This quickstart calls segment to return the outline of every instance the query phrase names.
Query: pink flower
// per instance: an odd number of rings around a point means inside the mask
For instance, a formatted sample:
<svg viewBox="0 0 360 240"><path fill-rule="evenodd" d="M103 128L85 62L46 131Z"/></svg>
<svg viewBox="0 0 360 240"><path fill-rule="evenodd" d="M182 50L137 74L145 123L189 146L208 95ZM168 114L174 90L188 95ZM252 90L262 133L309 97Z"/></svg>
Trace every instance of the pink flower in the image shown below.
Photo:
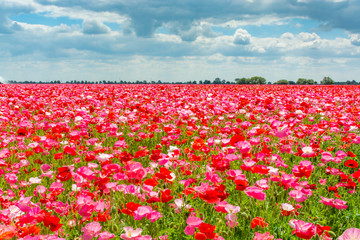
<svg viewBox="0 0 360 240"><path fill-rule="evenodd" d="M83 239L84 240L90 240L94 237L97 237L100 233L102 227L101 226L98 222L91 222L81 229L82 232L84 232Z"/></svg>
<svg viewBox="0 0 360 240"><path fill-rule="evenodd" d="M339 240L349 240L360 239L360 229L354 228L350 228L346 230L338 239Z"/></svg>
<svg viewBox="0 0 360 240"><path fill-rule="evenodd" d="M274 236L269 234L271 233L269 232L267 232L263 234L261 233L255 232L255 236L254 236L253 240L270 240L274 239Z"/></svg>
<svg viewBox="0 0 360 240"><path fill-rule="evenodd" d="M301 191L297 190L293 190L289 192L289 195L297 202L305 202L303 201L307 200L307 196Z"/></svg>
<svg viewBox="0 0 360 240"><path fill-rule="evenodd" d="M333 199L333 204L335 208L340 209L346 209L347 207L346 203L348 202L339 199L335 199L334 201Z"/></svg>
<svg viewBox="0 0 360 240"><path fill-rule="evenodd" d="M136 220L140 220L145 217L147 217L148 214L151 214L152 210L152 208L148 206L141 206L137 208L138 209L134 211L134 219Z"/></svg>
<svg viewBox="0 0 360 240"><path fill-rule="evenodd" d="M111 239L115 237L115 234L113 234L105 231L101 233L100 232L98 240L107 240Z"/></svg>
<svg viewBox="0 0 360 240"><path fill-rule="evenodd" d="M327 205L333 207L334 207L333 200L333 198L326 198L322 196L321 197L322 200L319 200L319 202L325 204L323 205Z"/></svg>
<svg viewBox="0 0 360 240"><path fill-rule="evenodd" d="M124 227L125 234L121 234L120 237L121 239L128 240L133 240L140 236L141 236L142 229L141 228L137 228L135 231L132 227Z"/></svg>
<svg viewBox="0 0 360 240"><path fill-rule="evenodd" d="M256 187L252 186L253 187L249 187L244 190L244 191L248 196L252 197L261 201L265 200L266 195L261 188Z"/></svg>
<svg viewBox="0 0 360 240"><path fill-rule="evenodd" d="M85 166L78 168L76 172L84 178L89 180L90 181L94 180L95 178L96 180L96 176L95 174L89 167Z"/></svg>
<svg viewBox="0 0 360 240"><path fill-rule="evenodd" d="M194 235L195 231L195 227L193 226L186 226L184 232L185 230L185 234L188 235Z"/></svg>
<svg viewBox="0 0 360 240"><path fill-rule="evenodd" d="M17 174L10 173L6 173L5 176L4 176L7 183L11 184L11 185L16 183L18 179L16 175Z"/></svg>
<svg viewBox="0 0 360 240"><path fill-rule="evenodd" d="M313 147L307 146L302 148L302 152L303 152L301 156L304 157L314 157L315 155L315 153L312 148Z"/></svg>
<svg viewBox="0 0 360 240"><path fill-rule="evenodd" d="M289 221L289 225L294 229L292 233L293 234L302 239L310 239L314 236L316 235L316 227L314 224L305 222L301 220L293 219Z"/></svg>
<svg viewBox="0 0 360 240"><path fill-rule="evenodd" d="M199 218L195 217L191 217L189 216L187 220L187 224L190 226L198 227L202 222L203 221Z"/></svg>
<svg viewBox="0 0 360 240"><path fill-rule="evenodd" d="M251 145L250 142L246 141L240 141L235 144L235 145L239 150L240 152L244 154L249 153L251 149Z"/></svg>

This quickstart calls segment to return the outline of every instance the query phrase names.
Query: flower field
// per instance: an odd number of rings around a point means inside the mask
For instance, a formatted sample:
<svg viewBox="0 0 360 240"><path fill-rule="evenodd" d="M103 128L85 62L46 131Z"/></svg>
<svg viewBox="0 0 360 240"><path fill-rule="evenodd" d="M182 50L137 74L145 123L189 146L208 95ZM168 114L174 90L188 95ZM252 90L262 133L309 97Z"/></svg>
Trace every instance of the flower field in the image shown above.
<svg viewBox="0 0 360 240"><path fill-rule="evenodd" d="M169 239L251 239L260 240L283 239L360 239L360 197L358 189L360 182L360 86L250 86L228 85L0 85L0 239L84 239L164 240Z"/></svg>

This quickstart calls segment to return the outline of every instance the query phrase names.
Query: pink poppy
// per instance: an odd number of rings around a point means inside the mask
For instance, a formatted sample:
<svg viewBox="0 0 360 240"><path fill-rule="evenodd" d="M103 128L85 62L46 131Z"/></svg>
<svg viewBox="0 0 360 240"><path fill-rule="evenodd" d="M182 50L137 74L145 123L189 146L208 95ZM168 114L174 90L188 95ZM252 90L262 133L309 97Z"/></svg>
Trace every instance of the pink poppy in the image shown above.
<svg viewBox="0 0 360 240"><path fill-rule="evenodd" d="M248 196L252 197L261 201L265 200L266 195L263 191L263 189L257 187L251 186L253 187L249 187L244 190L244 191Z"/></svg>
<svg viewBox="0 0 360 240"><path fill-rule="evenodd" d="M360 229L354 228L350 228L346 230L338 239L339 240L351 240L360 239Z"/></svg>

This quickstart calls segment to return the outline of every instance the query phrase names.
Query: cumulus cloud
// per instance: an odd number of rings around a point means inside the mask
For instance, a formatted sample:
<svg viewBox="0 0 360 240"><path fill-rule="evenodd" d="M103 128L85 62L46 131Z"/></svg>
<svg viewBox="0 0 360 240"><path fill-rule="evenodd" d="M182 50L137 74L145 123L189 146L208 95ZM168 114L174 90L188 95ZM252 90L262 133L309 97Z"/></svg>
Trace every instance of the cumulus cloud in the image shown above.
<svg viewBox="0 0 360 240"><path fill-rule="evenodd" d="M7 34L12 33L21 29L20 25L19 25L15 22L11 21L8 17L12 14L28 13L34 11L35 9L34 4L27 1L23 1L23 2L15 0L16 1L0 1L0 33Z"/></svg>
<svg viewBox="0 0 360 240"><path fill-rule="evenodd" d="M360 46L360 38L359 34L351 34L350 37L351 43L356 46Z"/></svg>
<svg viewBox="0 0 360 240"><path fill-rule="evenodd" d="M86 34L102 34L110 32L110 28L101 22L94 20L84 20L82 25L83 29L83 32Z"/></svg>
<svg viewBox="0 0 360 240"><path fill-rule="evenodd" d="M186 24L183 24L175 22L177 23L173 23L164 25L169 31L170 33L178 35L183 41L186 41L191 42L196 40L200 36L208 38L213 38L220 35L218 34L220 33L215 33L212 29L210 24L206 22L201 22L194 24L190 26Z"/></svg>
<svg viewBox="0 0 360 240"><path fill-rule="evenodd" d="M151 37L156 30L168 23L181 22L191 28L192 24L206 20L210 20L217 24L226 23L230 21L240 21L247 18L257 19L260 16L270 16L275 19L280 18L303 17L319 21L322 25L331 28L341 28L353 32L360 32L360 18L357 16L360 11L360 1L354 0L346 0L342 1L336 0L319 0L305 1L283 0L276 0L228 1L225 5L223 1L213 0L182 1L152 0L138 0L126 1L104 0L100 1L94 0L80 0L76 1L68 0L36 0L41 4L72 8L73 7L99 12L109 12L116 13L127 18L132 28L138 36Z"/></svg>
<svg viewBox="0 0 360 240"><path fill-rule="evenodd" d="M249 44L251 39L251 35L244 29L238 28L240 29L237 29L234 35L234 43L240 45L245 45Z"/></svg>

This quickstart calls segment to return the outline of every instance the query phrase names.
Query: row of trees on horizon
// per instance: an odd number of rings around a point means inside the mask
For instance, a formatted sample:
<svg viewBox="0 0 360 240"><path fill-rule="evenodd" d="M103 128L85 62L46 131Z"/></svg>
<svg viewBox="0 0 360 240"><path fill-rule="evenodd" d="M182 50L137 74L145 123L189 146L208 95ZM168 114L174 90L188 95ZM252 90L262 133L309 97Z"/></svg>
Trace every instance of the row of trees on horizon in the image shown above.
<svg viewBox="0 0 360 240"><path fill-rule="evenodd" d="M294 81L283 79L277 81L273 83L271 82L267 82L266 79L260 76L255 76L250 78L236 78L233 82L217 77L213 81L209 80L192 81L180 82L182 81L174 82L163 82L160 80L156 81L138 80L134 82L132 81L122 81L124 80L116 81L105 80L97 81L91 81L85 80L77 81L79 80L74 80L63 82L59 80L48 81L44 82L40 81L30 81L26 80L24 81L8 80L8 84L240 84L244 85L248 84L265 85L263 84L286 85L315 85L319 84L324 85L360 85L360 82L355 81L355 80L343 82L336 82L329 77L324 77L319 83L311 79L299 78L296 82Z"/></svg>

